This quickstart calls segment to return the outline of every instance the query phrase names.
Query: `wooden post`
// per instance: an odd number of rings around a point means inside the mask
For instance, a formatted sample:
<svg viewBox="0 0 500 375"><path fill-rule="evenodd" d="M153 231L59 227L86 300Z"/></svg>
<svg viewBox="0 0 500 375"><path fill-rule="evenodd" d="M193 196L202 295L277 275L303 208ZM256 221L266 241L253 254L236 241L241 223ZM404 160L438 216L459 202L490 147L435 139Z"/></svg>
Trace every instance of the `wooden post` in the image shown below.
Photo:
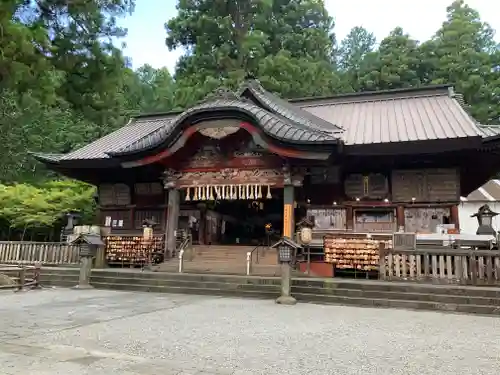
<svg viewBox="0 0 500 375"><path fill-rule="evenodd" d="M380 242L379 247L379 279L385 280L387 275L386 268L385 256L386 256L385 244Z"/></svg>
<svg viewBox="0 0 500 375"><path fill-rule="evenodd" d="M404 210L405 210L404 206L400 205L398 205L396 209L397 228L398 232L400 227L406 228L405 227L405 217Z"/></svg>
<svg viewBox="0 0 500 375"><path fill-rule="evenodd" d="M178 189L173 188L168 191L168 207L166 229L166 238L165 242L166 246L165 251L165 259L171 259L175 251L176 245L176 235L180 210L180 195Z"/></svg>
<svg viewBox="0 0 500 375"><path fill-rule="evenodd" d="M354 231L354 211L352 206L347 206L346 209L346 229L349 230Z"/></svg>
<svg viewBox="0 0 500 375"><path fill-rule="evenodd" d="M33 288L39 289L41 287L40 284L41 267L41 263L40 262L36 262L34 266L33 279L34 283Z"/></svg>
<svg viewBox="0 0 500 375"><path fill-rule="evenodd" d="M26 267L21 267L19 271L18 291L23 291L24 289L26 277Z"/></svg>
<svg viewBox="0 0 500 375"><path fill-rule="evenodd" d="M450 223L455 225L455 229L460 230L459 215L458 205L454 205L450 207Z"/></svg>

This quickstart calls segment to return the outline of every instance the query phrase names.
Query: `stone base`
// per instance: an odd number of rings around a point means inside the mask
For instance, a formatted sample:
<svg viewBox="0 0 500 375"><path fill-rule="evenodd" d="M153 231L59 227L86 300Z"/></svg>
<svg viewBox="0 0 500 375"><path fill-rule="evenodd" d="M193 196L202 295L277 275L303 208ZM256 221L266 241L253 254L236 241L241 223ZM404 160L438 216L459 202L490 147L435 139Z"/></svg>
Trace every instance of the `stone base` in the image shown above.
<svg viewBox="0 0 500 375"><path fill-rule="evenodd" d="M287 305L294 305L298 302L297 301L294 297L290 296L281 296L277 298L275 302L278 304Z"/></svg>
<svg viewBox="0 0 500 375"><path fill-rule="evenodd" d="M94 289L94 287L92 285L88 284L79 284L71 288L74 289L83 290Z"/></svg>

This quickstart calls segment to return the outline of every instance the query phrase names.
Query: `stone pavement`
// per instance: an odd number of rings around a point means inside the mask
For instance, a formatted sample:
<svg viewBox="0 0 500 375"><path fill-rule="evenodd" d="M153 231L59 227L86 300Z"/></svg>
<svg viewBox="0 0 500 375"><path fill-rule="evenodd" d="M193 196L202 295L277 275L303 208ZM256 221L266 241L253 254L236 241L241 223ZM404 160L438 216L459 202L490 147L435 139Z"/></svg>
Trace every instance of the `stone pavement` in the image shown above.
<svg viewBox="0 0 500 375"><path fill-rule="evenodd" d="M237 375L260 374L272 375L279 374L313 375L388 374L421 375L500 374L500 318L483 317L425 312L300 304L291 307L275 305L272 301L90 290L84 291L51 289L21 293L0 292L0 374L39 375L73 374L114 375L232 374Z"/></svg>

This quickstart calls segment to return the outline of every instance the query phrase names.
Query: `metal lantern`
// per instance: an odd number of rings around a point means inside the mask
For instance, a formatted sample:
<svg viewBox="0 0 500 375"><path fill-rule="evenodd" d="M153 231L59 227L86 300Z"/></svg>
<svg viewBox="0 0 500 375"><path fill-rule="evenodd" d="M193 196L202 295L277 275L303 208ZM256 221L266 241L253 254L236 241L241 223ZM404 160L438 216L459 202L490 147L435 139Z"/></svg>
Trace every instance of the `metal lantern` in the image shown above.
<svg viewBox="0 0 500 375"><path fill-rule="evenodd" d="M492 224L493 217L497 216L499 214L491 210L489 206L486 204L481 206L476 214L471 215L471 217L476 217L478 221L479 226L476 234L481 235L479 234L490 235L496 235L496 231L493 229Z"/></svg>

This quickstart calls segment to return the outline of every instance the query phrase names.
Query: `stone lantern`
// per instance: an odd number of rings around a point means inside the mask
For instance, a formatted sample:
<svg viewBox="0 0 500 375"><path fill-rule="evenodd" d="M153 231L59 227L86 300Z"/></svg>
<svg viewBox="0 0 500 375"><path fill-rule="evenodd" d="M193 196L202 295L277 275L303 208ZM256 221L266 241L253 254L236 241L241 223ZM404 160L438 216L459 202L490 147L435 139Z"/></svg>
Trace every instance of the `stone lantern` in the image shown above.
<svg viewBox="0 0 500 375"><path fill-rule="evenodd" d="M478 235L491 235L496 236L496 232L493 228L492 223L493 218L499 214L491 210L489 206L486 204L479 208L478 212L470 216L472 217L476 217L478 221L479 226L476 233Z"/></svg>
<svg viewBox="0 0 500 375"><path fill-rule="evenodd" d="M79 284L74 289L91 289L92 287L90 284L90 278L92 267L92 260L96 255L99 248L106 246L102 240L99 235L85 234L81 234L73 240L70 244L79 246L80 266Z"/></svg>
<svg viewBox="0 0 500 375"><path fill-rule="evenodd" d="M271 246L271 248L277 249L279 262L281 263L281 294L276 301L277 304L294 305L297 301L291 294L291 265L295 258L296 251L301 248L301 246L287 237L283 237L278 242Z"/></svg>

